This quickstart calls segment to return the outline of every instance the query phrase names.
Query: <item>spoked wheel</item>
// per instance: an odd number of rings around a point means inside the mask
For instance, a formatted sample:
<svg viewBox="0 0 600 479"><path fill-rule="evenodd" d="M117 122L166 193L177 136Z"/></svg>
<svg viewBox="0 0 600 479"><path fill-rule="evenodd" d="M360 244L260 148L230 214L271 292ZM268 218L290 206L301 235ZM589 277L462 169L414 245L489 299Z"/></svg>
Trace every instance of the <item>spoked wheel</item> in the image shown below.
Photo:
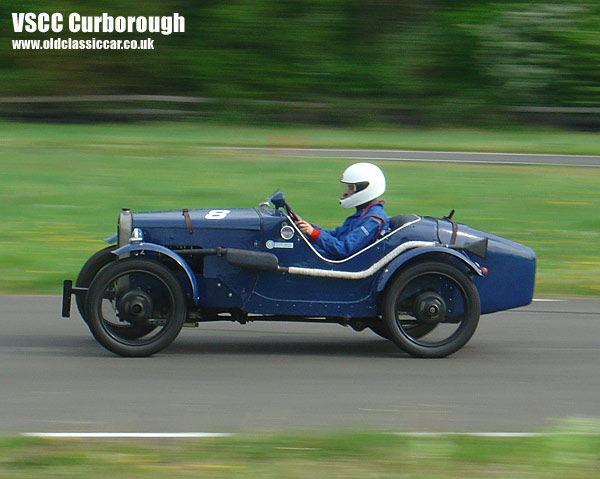
<svg viewBox="0 0 600 479"><path fill-rule="evenodd" d="M167 347L180 332L186 317L186 298L178 281L170 270L156 261L137 257L117 261L104 268L92 281L86 299L86 316L89 327L95 338L107 349L122 356L149 356ZM130 333L134 329L146 333L135 337Z"/></svg>
<svg viewBox="0 0 600 479"><path fill-rule="evenodd" d="M77 278L76 283L76 287L88 288L96 275L105 267L118 259L112 252L117 248L113 245L102 249L90 257L83 266ZM129 339L135 339L145 335L153 330L156 326L150 325L119 324L110 327L116 333L122 337ZM76 303L80 314L87 324L85 308L87 294L78 294L76 297Z"/></svg>
<svg viewBox="0 0 600 479"><path fill-rule="evenodd" d="M382 306L384 321L392 341L400 348L414 356L432 358L444 357L457 351L467 343L477 328L480 312L480 304L478 292L470 278L457 268L447 263L432 262L414 264L400 274L386 289Z"/></svg>
<svg viewBox="0 0 600 479"><path fill-rule="evenodd" d="M438 324L417 324L413 321L406 321L403 327L408 330L410 330L411 336L416 339L420 338L425 335L431 332ZM391 341L391 336L387 329L386 325L382 320L381 323L370 327L373 332L383 338Z"/></svg>

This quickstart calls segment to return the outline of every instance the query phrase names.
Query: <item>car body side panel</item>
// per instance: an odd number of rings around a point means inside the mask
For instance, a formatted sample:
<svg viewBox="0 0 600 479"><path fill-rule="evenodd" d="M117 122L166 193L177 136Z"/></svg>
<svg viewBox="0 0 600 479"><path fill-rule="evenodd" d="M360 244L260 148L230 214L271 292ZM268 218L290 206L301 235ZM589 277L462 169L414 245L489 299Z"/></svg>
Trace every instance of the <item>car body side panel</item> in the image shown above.
<svg viewBox="0 0 600 479"><path fill-rule="evenodd" d="M331 315L343 317L376 317L379 313L380 293L374 286L379 274L358 280L338 279L292 275L275 272L262 272L259 277L256 287L243 308L249 312L268 312L267 314L318 315ZM261 251L273 253L278 257L280 266L293 266L326 270L349 271L353 272L366 270L379 259L402 243L415 239L435 241L438 235L435 222L416 222L406 228L395 231L362 252L343 261L332 261L323 258L316 253L309 243L288 219L278 211L264 210L263 215L264 236ZM281 235L282 228L289 226L294 227L294 235L290 240L284 240Z"/></svg>
<svg viewBox="0 0 600 479"><path fill-rule="evenodd" d="M277 272L260 272L231 266L224 257L204 256L201 271L194 271L197 288L198 303L201 307L223 309L239 308L250 313L307 316L372 317L379 315L379 303L386 284L408 261L423 253L443 253L454 258L467 271L477 269L475 263L489 270L489 274L481 278L474 275L474 282L479 292L483 314L528 304L532 299L535 270L535 254L531 249L512 241L459 224L456 245L460 247L482 238L488 238L488 250L486 260L465 252L436 246L430 250L413 249L403 253L380 271L366 278L355 280L303 276ZM182 211L133 213L133 226L142 230L145 241L177 250L188 248L234 248L275 254L281 267L295 267L354 272L365 270L399 245L409 241L430 241L448 244L452 236L452 223L446 220L428 217L422 217L392 232L361 252L343 260L330 260L319 255L290 219L281 210L266 208L249 208L245 209L189 210L192 232Z"/></svg>
<svg viewBox="0 0 600 479"><path fill-rule="evenodd" d="M245 303L243 309L250 313L319 316L363 317L376 315L376 301L371 294L373 277L358 281L354 281L293 275L279 272L261 272L253 292ZM263 225L263 236L259 251L275 254L278 258L280 266L299 266L309 268L337 269L347 271L352 271L366 268L381 256L381 248L375 248L367 252L364 257L358 257L346 263L329 264L315 254L301 234L288 218L278 210L261 210ZM288 240L282 236L282 228L293 231L293 236Z"/></svg>
<svg viewBox="0 0 600 479"><path fill-rule="evenodd" d="M482 314L524 306L532 302L535 281L536 257L532 249L502 238L489 236L487 259L477 260L480 264L488 269L488 275L483 278L474 278L474 282L482 299Z"/></svg>

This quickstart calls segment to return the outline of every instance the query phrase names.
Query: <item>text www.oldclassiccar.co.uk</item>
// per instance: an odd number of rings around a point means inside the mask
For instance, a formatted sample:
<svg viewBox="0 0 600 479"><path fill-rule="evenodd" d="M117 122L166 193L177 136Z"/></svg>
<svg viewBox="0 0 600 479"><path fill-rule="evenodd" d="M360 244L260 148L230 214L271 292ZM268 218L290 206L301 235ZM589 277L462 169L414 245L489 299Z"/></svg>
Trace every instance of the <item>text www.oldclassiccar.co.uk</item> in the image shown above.
<svg viewBox="0 0 600 479"><path fill-rule="evenodd" d="M164 35L168 35L185 32L185 18L177 13L169 16L111 16L106 13L96 16L83 16L77 13L71 13L66 17L61 13L12 13L13 29L15 33L60 33L64 31L71 33L102 33L106 34L137 33L154 33ZM97 39L59 38L41 39L12 39L13 50L150 50L154 49L154 39L149 37L145 39Z"/></svg>
<svg viewBox="0 0 600 479"><path fill-rule="evenodd" d="M150 38L142 40L101 40L93 38L86 40L78 40L70 38L66 39L56 38L42 40L38 39L26 40L12 40L12 45L14 50L131 50L139 49L142 50L150 50L154 49L154 40Z"/></svg>

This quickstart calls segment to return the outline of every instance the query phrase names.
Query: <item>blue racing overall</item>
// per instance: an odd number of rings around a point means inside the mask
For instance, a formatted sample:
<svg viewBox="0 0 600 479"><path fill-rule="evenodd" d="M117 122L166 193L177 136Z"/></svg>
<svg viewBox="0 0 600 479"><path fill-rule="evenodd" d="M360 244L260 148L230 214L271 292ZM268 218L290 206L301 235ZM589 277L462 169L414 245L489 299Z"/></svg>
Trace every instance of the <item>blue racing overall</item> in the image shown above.
<svg viewBox="0 0 600 479"><path fill-rule="evenodd" d="M379 201L357 211L346 219L342 225L332 230L325 230L313 225L314 229L309 238L314 244L317 251L324 256L330 259L342 259L348 257L364 248L380 237L381 233L389 229L389 221L383 207L384 201Z"/></svg>

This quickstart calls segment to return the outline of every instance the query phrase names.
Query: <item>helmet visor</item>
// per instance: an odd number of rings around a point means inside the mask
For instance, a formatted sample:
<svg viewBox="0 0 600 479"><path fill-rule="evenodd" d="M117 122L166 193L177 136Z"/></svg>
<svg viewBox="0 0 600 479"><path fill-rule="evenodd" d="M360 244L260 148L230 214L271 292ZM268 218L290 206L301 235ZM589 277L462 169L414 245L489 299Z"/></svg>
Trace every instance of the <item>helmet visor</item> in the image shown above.
<svg viewBox="0 0 600 479"><path fill-rule="evenodd" d="M352 195L356 192L356 185L353 183L343 183L342 181L341 186L341 190L340 199L343 199L348 197Z"/></svg>
<svg viewBox="0 0 600 479"><path fill-rule="evenodd" d="M342 193L340 197L341 199L346 198L352 195L365 189L369 186L369 182L365 181L366 182L351 183L347 183L341 182L342 188Z"/></svg>

